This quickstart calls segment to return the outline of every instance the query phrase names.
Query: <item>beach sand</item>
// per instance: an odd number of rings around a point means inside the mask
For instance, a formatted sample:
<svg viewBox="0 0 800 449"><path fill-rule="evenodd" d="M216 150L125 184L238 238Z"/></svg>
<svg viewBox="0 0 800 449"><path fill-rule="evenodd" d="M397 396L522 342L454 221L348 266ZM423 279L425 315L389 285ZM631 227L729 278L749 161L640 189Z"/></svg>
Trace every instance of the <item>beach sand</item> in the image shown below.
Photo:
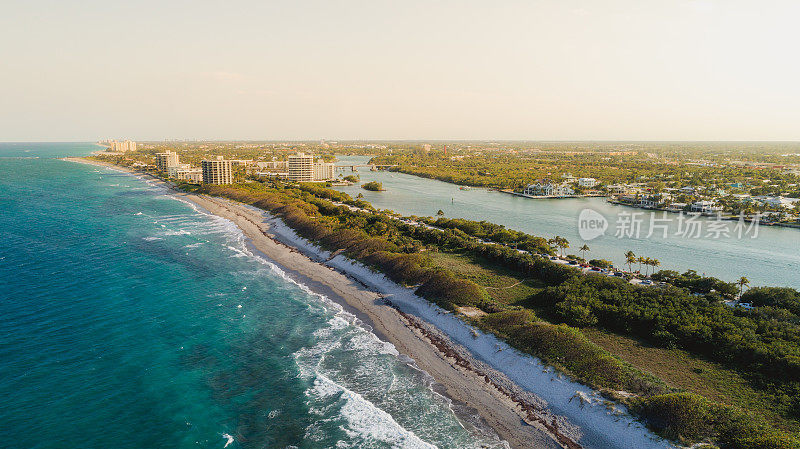
<svg viewBox="0 0 800 449"><path fill-rule="evenodd" d="M491 377L475 368L481 364L470 358L468 351L460 348L431 326L393 307L379 293L353 278L324 264L325 260L314 259L281 241L281 236L274 232L273 225L265 220L265 214L230 200L175 191L174 195L193 203L209 213L225 218L235 223L250 240L252 247L283 269L296 281L340 304L352 313L382 339L393 344L399 352L411 358L416 367L430 374L435 381L435 389L459 405L458 409L464 412L479 415L484 424L493 430L513 448L545 448L580 447L567 438L548 431L544 424L531 419L528 408L536 404L525 404L522 397L513 398L506 390L512 384L499 373L492 373ZM103 166L132 173L170 188L171 184L150 175L103 162L78 158L64 158L69 161ZM483 370L492 370L484 365ZM524 396L521 390L517 394Z"/></svg>
<svg viewBox="0 0 800 449"><path fill-rule="evenodd" d="M237 225L248 239L251 249L277 265L296 281L340 304L383 340L391 343L417 367L434 377L434 390L452 399L455 412L466 421L473 422L478 415L480 427L490 427L513 448L665 449L677 446L654 435L629 415L622 405L610 403L598 392L571 380L532 357L518 352L493 336L476 330L457 317L414 295L413 290L399 285L336 252L330 253L299 237L277 217L254 207L226 199L173 190L175 197L192 203L211 214L225 218ZM102 162L80 158L65 158L70 161L103 166L130 173L170 189L171 184L152 175Z"/></svg>

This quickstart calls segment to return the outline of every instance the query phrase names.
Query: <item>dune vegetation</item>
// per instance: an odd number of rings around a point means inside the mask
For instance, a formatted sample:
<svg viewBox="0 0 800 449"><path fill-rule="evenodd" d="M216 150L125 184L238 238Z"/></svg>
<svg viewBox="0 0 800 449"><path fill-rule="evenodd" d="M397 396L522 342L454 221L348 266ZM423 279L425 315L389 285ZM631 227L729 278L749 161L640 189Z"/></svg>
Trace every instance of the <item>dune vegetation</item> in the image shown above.
<svg viewBox="0 0 800 449"><path fill-rule="evenodd" d="M249 203L279 216L300 235L330 250L337 250L385 274L394 281L415 288L416 293L450 311L469 306L483 311L481 317L471 318L474 324L507 340L513 347L538 357L584 383L629 406L632 413L658 433L681 443L709 442L724 448L800 448L797 435L800 406L800 319L796 312L796 291L766 292L752 302L764 304L750 312L723 306L718 292L694 293L686 286L668 285L652 289L630 284L622 279L585 275L570 267L554 263L536 253L554 254L554 250L541 238L503 229L489 223L436 221L436 227L415 226L388 213L375 211L369 204L321 186L250 183L233 186L185 185L181 188ZM610 334L640 339L655 347L683 351L691 356L710 360L724 369L736 371L762 398L763 409L719 402L674 387L593 342L581 329L601 329ZM504 296L498 286L480 285L495 272L503 279L515 277L521 281L512 287L521 294ZM443 263L439 255L461 254L461 270L473 260L488 268L473 269L464 277L456 264ZM505 245L486 243L482 239L504 242L530 250L530 254Z"/></svg>

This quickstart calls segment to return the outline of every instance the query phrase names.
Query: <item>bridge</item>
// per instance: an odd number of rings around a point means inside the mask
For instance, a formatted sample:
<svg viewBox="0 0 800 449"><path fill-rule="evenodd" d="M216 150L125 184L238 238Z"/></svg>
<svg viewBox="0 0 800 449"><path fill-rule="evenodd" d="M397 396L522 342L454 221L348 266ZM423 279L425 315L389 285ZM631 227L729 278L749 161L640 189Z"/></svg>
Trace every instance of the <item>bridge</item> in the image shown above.
<svg viewBox="0 0 800 449"><path fill-rule="evenodd" d="M345 170L349 169L353 172L358 172L358 168L361 167L365 168L368 167L372 171L380 170L384 170L391 167L396 167L397 164L392 165L370 164L354 164L352 165L337 165L334 167L338 170L346 171Z"/></svg>

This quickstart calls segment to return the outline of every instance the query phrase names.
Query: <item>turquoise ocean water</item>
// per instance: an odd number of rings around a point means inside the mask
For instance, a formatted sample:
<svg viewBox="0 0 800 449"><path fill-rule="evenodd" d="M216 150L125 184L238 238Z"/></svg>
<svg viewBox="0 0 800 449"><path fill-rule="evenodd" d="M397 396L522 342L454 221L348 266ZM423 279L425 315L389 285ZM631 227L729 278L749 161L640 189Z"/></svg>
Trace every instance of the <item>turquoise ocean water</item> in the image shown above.
<svg viewBox="0 0 800 449"><path fill-rule="evenodd" d="M404 362L395 350L358 325L340 307L294 283L269 262L250 253L241 234L231 223L205 214L140 179L110 170L62 161L56 157L87 154L97 148L90 144L0 144L0 446L32 448L280 448L501 447L496 440L471 426L467 417L459 422L449 402L431 390L429 378Z"/></svg>

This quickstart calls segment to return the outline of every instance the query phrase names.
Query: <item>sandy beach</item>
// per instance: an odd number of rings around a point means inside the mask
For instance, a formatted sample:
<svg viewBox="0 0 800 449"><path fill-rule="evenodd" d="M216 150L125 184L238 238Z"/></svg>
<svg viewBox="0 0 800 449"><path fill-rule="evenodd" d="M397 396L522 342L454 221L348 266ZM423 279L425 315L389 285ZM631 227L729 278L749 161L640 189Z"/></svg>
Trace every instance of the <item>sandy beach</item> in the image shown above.
<svg viewBox="0 0 800 449"><path fill-rule="evenodd" d="M565 436L550 432L542 423L530 420L525 408L534 404L520 404L470 365L466 355L455 352L445 336L438 336L438 345L433 342L434 329L429 329L421 322L391 306L381 294L341 272L324 264L325 260L314 260L284 242L264 216L249 207L224 199L175 191L174 195L191 202L210 213L230 220L239 227L255 249L286 271L298 282L344 306L382 339L393 344L400 353L410 357L418 368L425 371L435 379L437 390L467 410L477 413L483 421L513 448L540 448L581 447ZM170 187L169 183L149 175L96 161L68 157L70 161L104 166L133 173Z"/></svg>
<svg viewBox="0 0 800 449"><path fill-rule="evenodd" d="M451 399L462 414L477 415L482 423L492 429L513 448L670 447L666 442L655 438L622 411L608 408L596 393L567 379L530 357L516 352L494 337L477 332L457 318L415 296L411 290L387 280L382 276L336 253L331 254L300 238L279 219L251 206L220 198L175 191L174 195L211 213L234 222L248 238L253 249L282 268L296 281L340 304L382 339L393 344L400 353L412 359L415 366L431 375L435 381L435 389ZM92 160L69 157L71 161L105 166L139 175L169 188L171 184L150 175Z"/></svg>

